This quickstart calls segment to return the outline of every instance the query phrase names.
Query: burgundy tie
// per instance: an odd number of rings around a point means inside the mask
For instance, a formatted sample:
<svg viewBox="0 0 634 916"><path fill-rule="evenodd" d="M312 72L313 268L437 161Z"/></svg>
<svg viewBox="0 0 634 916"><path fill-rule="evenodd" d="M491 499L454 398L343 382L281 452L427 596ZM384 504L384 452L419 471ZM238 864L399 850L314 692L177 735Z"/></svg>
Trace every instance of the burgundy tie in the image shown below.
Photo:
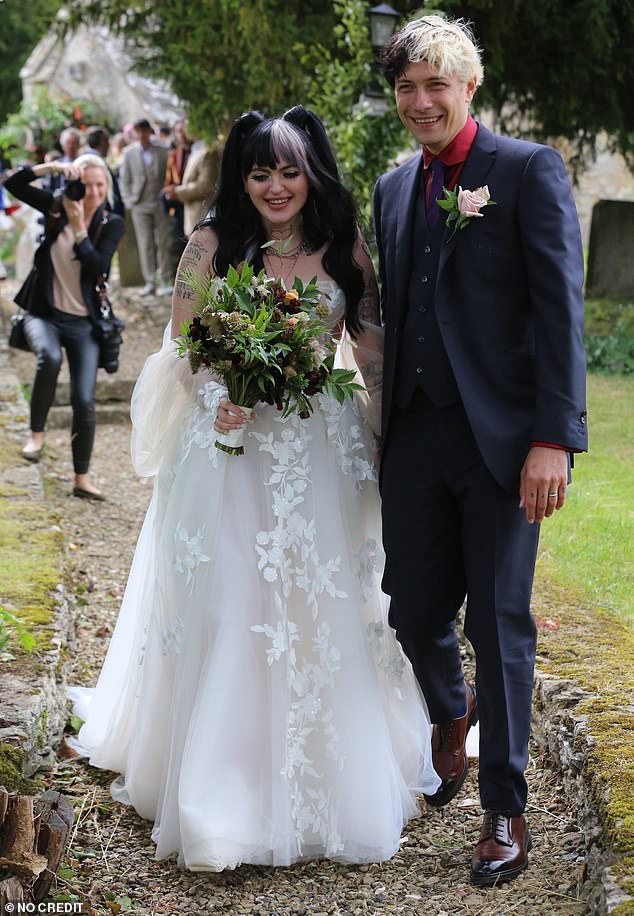
<svg viewBox="0 0 634 916"><path fill-rule="evenodd" d="M443 198L443 190L445 178L445 165L439 158L435 157L431 162L430 167L431 174L427 185L426 194L426 203L427 219L429 227L433 228L440 214L440 208L436 200Z"/></svg>

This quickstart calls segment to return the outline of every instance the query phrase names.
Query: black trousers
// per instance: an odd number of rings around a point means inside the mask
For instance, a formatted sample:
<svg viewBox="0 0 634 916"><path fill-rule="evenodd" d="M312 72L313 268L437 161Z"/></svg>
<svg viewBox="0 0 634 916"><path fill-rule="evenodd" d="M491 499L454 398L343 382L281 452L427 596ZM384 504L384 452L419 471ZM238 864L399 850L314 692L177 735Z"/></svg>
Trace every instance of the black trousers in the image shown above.
<svg viewBox="0 0 634 916"><path fill-rule="evenodd" d="M92 324L90 319L56 312L54 316L45 318L28 314L25 317L25 334L31 349L37 356L36 370L31 393L31 430L38 433L44 430L49 410L53 402L58 377L62 362L62 347L66 351L70 376L70 391L72 411L72 434L71 439L74 470L76 474L83 474L88 472L95 434L95 406L94 402L99 356L99 346L92 333Z"/></svg>
<svg viewBox="0 0 634 916"><path fill-rule="evenodd" d="M483 807L517 816L524 810L527 794L524 772L528 759L536 628L529 609L540 526L527 524L518 496L507 493L497 483L484 464L462 404L437 408L419 390L406 409L394 411L382 464L383 534L387 560L382 588L391 597L390 622L415 671L434 723L443 723L465 714L466 702L455 620L466 596L465 632L476 653L476 683L480 720L480 793Z"/></svg>

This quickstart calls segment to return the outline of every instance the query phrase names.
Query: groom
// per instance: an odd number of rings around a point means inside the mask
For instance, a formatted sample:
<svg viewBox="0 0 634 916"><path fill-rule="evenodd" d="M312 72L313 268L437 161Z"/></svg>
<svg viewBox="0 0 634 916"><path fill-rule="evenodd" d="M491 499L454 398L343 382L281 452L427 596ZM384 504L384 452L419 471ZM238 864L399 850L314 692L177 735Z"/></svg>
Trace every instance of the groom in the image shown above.
<svg viewBox="0 0 634 916"><path fill-rule="evenodd" d="M382 486L386 566L383 589L391 596L390 620L420 682L433 721L433 761L443 784L427 803L439 807L453 799L467 773L466 735L479 718L481 724L479 782L484 818L470 873L474 884L489 885L514 878L527 866L531 839L524 816L536 629L529 609L540 522L565 504L571 453L587 449L583 331L583 256L577 215L567 174L559 154L553 148L496 136L469 116L469 105L484 75L479 50L466 24L431 15L410 22L389 41L383 56L384 75L394 91L399 118L422 146L422 154L378 179L374 201L385 329ZM476 652L476 693L463 677L454 620L466 596L465 632ZM461 186L472 214L446 223L451 214L437 206L443 190Z"/></svg>

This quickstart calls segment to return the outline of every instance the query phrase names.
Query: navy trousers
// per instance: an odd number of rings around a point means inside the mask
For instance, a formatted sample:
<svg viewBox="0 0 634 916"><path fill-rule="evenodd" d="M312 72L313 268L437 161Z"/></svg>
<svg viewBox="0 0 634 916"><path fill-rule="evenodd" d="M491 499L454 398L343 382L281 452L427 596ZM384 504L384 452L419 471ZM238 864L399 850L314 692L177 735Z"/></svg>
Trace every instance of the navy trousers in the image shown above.
<svg viewBox="0 0 634 916"><path fill-rule="evenodd" d="M466 702L455 620L466 596L465 632L476 654L476 683L480 720L480 794L483 807L516 816L525 809L527 791L524 773L528 758L536 630L529 608L540 526L527 524L518 496L502 490L485 466L461 402L438 408L419 389L406 409L394 408L382 466L383 534L387 560L382 588L391 597L390 621L420 683L433 722L441 724L465 714Z"/></svg>

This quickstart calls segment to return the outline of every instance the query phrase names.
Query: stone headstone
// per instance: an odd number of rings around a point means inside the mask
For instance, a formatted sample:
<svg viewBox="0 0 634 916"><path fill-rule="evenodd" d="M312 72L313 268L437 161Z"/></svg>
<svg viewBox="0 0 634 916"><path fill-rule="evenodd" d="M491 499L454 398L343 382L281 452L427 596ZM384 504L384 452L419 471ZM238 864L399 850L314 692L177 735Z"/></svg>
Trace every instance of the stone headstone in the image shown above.
<svg viewBox="0 0 634 916"><path fill-rule="evenodd" d="M634 201L599 200L593 208L590 233L586 285L586 295L594 297L634 297Z"/></svg>

